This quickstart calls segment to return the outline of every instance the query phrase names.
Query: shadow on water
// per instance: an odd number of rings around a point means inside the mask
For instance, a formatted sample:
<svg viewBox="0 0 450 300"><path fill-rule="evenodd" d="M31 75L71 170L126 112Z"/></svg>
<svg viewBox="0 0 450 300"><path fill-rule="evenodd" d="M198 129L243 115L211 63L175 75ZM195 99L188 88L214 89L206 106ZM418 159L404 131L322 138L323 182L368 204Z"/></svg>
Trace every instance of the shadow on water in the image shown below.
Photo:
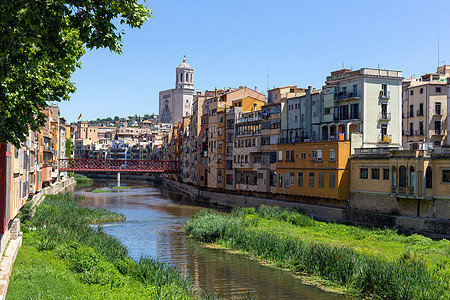
<svg viewBox="0 0 450 300"><path fill-rule="evenodd" d="M232 254L222 250L204 248L198 243L183 236L182 229L187 219L202 208L190 198L178 192L170 190L163 186L154 186L150 183L142 182L124 182L124 185L129 185L132 189L117 190L107 193L90 193L97 188L112 188L116 182L96 181L94 187L77 188L74 196L85 195L85 199L78 201L82 205L95 208L103 208L126 215L126 221L101 225L105 231L121 240L128 248L131 256L136 259L141 255L149 255L163 262L172 264L190 277L194 285L206 290L216 292L226 298L238 297L249 293L259 299L352 299L352 297L343 296L325 292L317 288L303 284L289 272L264 266L242 255ZM220 210L229 211L227 207Z"/></svg>

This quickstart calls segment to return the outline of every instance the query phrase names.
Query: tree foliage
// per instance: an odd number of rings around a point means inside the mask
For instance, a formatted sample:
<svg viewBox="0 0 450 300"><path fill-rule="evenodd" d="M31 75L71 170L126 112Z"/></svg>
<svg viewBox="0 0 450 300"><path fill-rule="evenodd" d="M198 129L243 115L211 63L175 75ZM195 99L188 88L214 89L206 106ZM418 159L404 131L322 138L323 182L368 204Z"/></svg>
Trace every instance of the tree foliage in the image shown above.
<svg viewBox="0 0 450 300"><path fill-rule="evenodd" d="M75 91L75 85L70 80L71 75L80 65L80 58L85 53L84 49L107 48L116 53L121 53L123 31L119 30L115 24L125 25L134 28L140 28L151 15L151 10L134 0L0 0L0 142L11 142L17 146L26 139L29 129L36 130L45 123L45 116L42 112L50 102L58 102L62 100L69 100L69 95Z"/></svg>

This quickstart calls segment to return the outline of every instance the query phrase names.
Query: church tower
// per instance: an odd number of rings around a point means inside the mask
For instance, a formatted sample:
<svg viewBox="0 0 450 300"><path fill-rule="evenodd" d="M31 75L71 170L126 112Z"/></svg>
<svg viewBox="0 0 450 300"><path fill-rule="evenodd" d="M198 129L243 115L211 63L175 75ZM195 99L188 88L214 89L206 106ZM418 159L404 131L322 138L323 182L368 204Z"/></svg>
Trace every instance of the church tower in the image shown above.
<svg viewBox="0 0 450 300"><path fill-rule="evenodd" d="M193 69L186 61L186 57L184 57L182 62L176 69L176 84L175 88L178 89L193 89Z"/></svg>
<svg viewBox="0 0 450 300"><path fill-rule="evenodd" d="M184 57L182 62L176 69L176 74L175 89L166 90L159 93L159 121L162 123L166 123L177 124L182 121L183 116L188 116L191 112L191 108L194 94L193 81L193 69L186 61L186 57Z"/></svg>

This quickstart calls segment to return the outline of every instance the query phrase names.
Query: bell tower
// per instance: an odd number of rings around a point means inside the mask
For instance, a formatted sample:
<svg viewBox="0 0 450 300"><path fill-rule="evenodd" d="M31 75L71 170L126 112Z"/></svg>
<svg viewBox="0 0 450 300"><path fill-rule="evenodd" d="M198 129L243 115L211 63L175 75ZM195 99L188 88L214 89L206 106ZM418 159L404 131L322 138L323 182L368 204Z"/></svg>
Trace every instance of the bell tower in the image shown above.
<svg viewBox="0 0 450 300"><path fill-rule="evenodd" d="M186 62L186 58L184 55L183 61L176 69L176 84L175 88L178 89L193 89L193 68Z"/></svg>

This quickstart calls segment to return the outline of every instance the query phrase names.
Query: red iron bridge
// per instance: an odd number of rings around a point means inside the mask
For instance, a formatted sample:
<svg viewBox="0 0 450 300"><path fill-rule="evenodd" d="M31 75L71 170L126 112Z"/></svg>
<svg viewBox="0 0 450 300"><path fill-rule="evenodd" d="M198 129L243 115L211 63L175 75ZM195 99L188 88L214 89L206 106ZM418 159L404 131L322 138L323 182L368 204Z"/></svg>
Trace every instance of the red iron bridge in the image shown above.
<svg viewBox="0 0 450 300"><path fill-rule="evenodd" d="M176 173L180 171L180 165L179 161L144 160L118 160L113 159L109 160L97 159L59 159L59 170L62 171L85 172L116 172L114 173L129 172L154 173Z"/></svg>

